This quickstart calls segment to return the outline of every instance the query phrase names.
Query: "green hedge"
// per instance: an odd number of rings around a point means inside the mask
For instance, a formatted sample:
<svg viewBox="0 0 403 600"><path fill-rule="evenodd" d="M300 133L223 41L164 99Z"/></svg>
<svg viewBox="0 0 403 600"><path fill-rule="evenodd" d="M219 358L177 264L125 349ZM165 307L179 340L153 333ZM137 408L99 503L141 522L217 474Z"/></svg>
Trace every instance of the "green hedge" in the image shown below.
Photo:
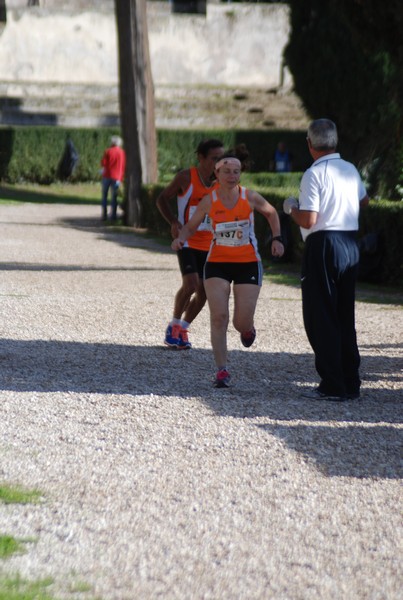
<svg viewBox="0 0 403 600"><path fill-rule="evenodd" d="M367 262L372 266L371 272L363 272L361 278L365 281L396 284L402 287L403 281L403 201L372 200L367 208L361 211L360 220L360 239L364 242L364 236L372 242L366 254L362 253L362 263ZM376 235L377 240L370 239Z"/></svg>
<svg viewBox="0 0 403 600"><path fill-rule="evenodd" d="M70 180L74 182L94 181L99 178L100 160L105 149L109 144L110 136L120 132L115 128L81 129L70 129L55 127L0 127L0 179L12 183L26 181L46 184L58 180L58 167L63 155L67 138L71 139L79 155L78 164ZM172 175L180 169L188 166L195 161L195 150L202 139L213 137L221 139L226 148L231 148L240 143L245 143L251 154L253 172L268 171L270 161L279 140L285 140L294 156L294 169L302 172L310 163L304 133L279 130L264 131L192 130L175 131L171 130L157 130L159 180Z"/></svg>
<svg viewBox="0 0 403 600"><path fill-rule="evenodd" d="M104 150L109 144L110 137L118 132L117 128L88 129L68 129L52 127L15 127L13 128L0 128L0 178L11 183L26 181L40 183L50 183L58 179L58 168L64 152L66 141L70 137L79 155L79 161L71 179L72 182L94 181L99 178L100 163Z"/></svg>
<svg viewBox="0 0 403 600"><path fill-rule="evenodd" d="M195 150L199 142L204 138L214 137L222 140L227 149L232 148L239 144L244 143L249 150L252 164L251 171L255 173L261 173L269 171L269 166L279 140L285 141L293 156L293 171L303 171L311 164L312 160L308 152L305 132L282 130L259 131L253 130L208 130L204 131L188 130L159 130L157 134L158 146L158 161L160 173L174 173L180 169L187 167L195 161Z"/></svg>

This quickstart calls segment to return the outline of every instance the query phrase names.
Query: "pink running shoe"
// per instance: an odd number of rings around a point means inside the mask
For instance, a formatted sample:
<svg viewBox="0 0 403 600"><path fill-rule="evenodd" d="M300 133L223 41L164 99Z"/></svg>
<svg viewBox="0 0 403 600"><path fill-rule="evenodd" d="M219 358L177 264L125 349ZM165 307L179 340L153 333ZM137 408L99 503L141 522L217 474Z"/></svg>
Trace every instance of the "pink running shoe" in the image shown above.
<svg viewBox="0 0 403 600"><path fill-rule="evenodd" d="M240 336L241 341L244 347L249 347L254 343L256 336L256 331L253 327L250 331L241 333Z"/></svg>
<svg viewBox="0 0 403 600"><path fill-rule="evenodd" d="M214 384L215 388L229 388L230 376L229 372L225 369L221 369L217 372Z"/></svg>

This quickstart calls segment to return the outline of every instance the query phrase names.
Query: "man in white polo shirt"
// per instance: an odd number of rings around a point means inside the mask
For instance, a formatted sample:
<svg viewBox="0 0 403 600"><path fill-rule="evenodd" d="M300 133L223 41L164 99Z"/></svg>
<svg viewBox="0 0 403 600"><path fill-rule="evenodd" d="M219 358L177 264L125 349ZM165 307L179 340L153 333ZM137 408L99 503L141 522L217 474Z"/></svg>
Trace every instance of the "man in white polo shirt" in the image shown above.
<svg viewBox="0 0 403 600"><path fill-rule="evenodd" d="M359 398L361 381L359 375L360 356L357 344L355 325L355 287L359 256L356 238L360 206L367 206L369 199L360 176L354 165L342 159L336 151L338 139L336 124L327 119L319 119L312 122L308 129L307 141L314 163L304 174L301 181L299 200L292 198L285 200L283 208L300 227L305 245L301 276L303 314L305 330L315 355L315 367L321 379L318 388L304 393L307 397L328 400L346 400Z"/></svg>

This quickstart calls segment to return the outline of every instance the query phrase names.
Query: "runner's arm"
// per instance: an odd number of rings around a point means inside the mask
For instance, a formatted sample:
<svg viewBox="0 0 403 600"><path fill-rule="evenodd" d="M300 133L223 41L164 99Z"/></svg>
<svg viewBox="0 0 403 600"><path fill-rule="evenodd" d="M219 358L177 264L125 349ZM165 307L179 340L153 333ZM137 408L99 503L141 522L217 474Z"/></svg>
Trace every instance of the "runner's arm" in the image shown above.
<svg viewBox="0 0 403 600"><path fill-rule="evenodd" d="M272 255L280 257L284 254L284 245L282 241L273 238L281 237L281 229L279 217L276 209L261 195L254 191L248 190L248 196L249 202L252 208L264 216L268 222L271 230L273 239L272 244Z"/></svg>
<svg viewBox="0 0 403 600"><path fill-rule="evenodd" d="M171 206L173 200L187 189L190 184L190 170L186 169L179 172L168 186L161 192L156 201L158 210L171 227L171 234L173 238L177 237L182 225L179 221L176 214L172 211Z"/></svg>
<svg viewBox="0 0 403 600"><path fill-rule="evenodd" d="M182 227L176 239L174 239L171 245L172 249L176 251L182 249L183 246L186 240L194 234L199 226L202 222L205 217L205 215L209 213L211 206L211 199L209 195L205 195L199 203L193 215L189 221Z"/></svg>

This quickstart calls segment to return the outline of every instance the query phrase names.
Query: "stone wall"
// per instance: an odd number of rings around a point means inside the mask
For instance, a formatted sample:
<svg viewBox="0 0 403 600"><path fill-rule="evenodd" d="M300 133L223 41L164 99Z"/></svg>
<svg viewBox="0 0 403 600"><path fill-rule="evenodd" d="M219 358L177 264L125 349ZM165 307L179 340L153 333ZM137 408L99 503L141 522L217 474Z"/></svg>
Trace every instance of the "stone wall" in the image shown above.
<svg viewBox="0 0 403 600"><path fill-rule="evenodd" d="M172 14L169 2L148 2L148 27L152 70L155 85L171 84L186 85L198 84L205 85L277 87L283 82L282 53L289 34L289 7L284 4L207 4L207 15ZM60 2L56 0L41 0L41 7L22 7L20 0L8 0L7 5L7 22L0 38L0 81L48 82L94 84L117 83L117 55L116 26L112 2L100 0L96 3L88 1ZM285 83L289 84L289 77L286 73Z"/></svg>
<svg viewBox="0 0 403 600"><path fill-rule="evenodd" d="M289 98L289 108L285 107L284 97L281 122L268 109L268 98L273 105L275 91L284 96L292 88L292 80L282 63L282 53L289 34L289 7L284 4L240 4L220 3L208 0L207 15L173 14L170 2L147 2L150 53L156 100L156 122L159 127L203 126L208 125L216 127L227 126L226 112L237 111L238 126L255 126L255 122L279 124L291 114L305 118L294 98ZM117 36L113 0L40 0L40 6L27 7L27 0L7 0L7 23L0 31L0 125L25 125L102 126L119 124ZM252 103L250 113L233 105L234 90L246 90Z"/></svg>

